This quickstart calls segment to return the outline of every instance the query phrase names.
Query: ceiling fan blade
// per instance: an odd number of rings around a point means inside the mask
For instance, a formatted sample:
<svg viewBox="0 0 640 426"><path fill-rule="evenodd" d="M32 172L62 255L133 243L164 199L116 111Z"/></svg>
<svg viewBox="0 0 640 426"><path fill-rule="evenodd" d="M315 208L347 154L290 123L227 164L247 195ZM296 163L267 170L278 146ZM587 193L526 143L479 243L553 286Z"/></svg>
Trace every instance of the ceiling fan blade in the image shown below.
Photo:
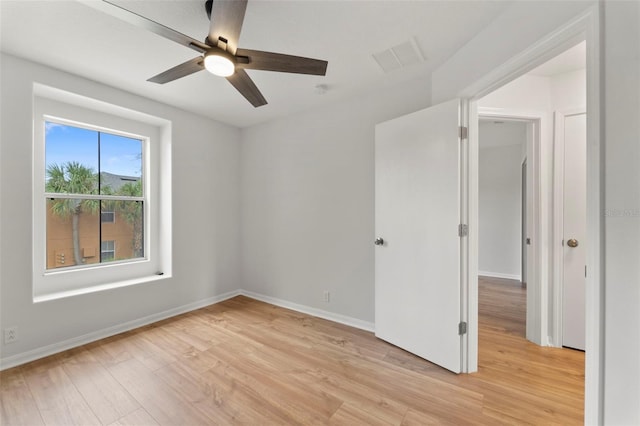
<svg viewBox="0 0 640 426"><path fill-rule="evenodd" d="M199 56L161 73L147 80L147 81L162 84L167 83L186 76L204 69L203 61L203 57Z"/></svg>
<svg viewBox="0 0 640 426"><path fill-rule="evenodd" d="M95 9L110 15L135 26L139 27L182 45L202 53L206 52L210 48L206 44L149 19L113 3L105 0L100 1L90 0L77 0L82 3Z"/></svg>
<svg viewBox="0 0 640 426"><path fill-rule="evenodd" d="M267 102L257 87L246 72L241 69L236 69L234 74L228 77L227 80L251 103L255 108L267 104Z"/></svg>
<svg viewBox="0 0 640 426"><path fill-rule="evenodd" d="M284 72L317 75L325 75L328 63L327 61L276 53L247 49L237 49L236 55L249 57L249 63L238 63L236 68Z"/></svg>
<svg viewBox="0 0 640 426"><path fill-rule="evenodd" d="M237 48L238 42L244 19L247 4L247 0L213 0L211 12L210 25L210 29L208 37L209 42L215 45L220 37L226 39L227 51L234 55Z"/></svg>

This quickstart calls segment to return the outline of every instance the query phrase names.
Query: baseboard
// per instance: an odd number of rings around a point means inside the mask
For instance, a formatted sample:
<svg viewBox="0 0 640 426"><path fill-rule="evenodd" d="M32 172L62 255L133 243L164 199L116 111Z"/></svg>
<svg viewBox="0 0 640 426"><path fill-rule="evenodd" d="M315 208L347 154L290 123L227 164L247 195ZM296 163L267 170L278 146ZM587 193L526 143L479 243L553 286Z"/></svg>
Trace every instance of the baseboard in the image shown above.
<svg viewBox="0 0 640 426"><path fill-rule="evenodd" d="M478 272L478 276L483 276L497 278L509 279L514 280L521 281L521 275L507 274L495 272L479 271Z"/></svg>
<svg viewBox="0 0 640 426"><path fill-rule="evenodd" d="M73 338L0 359L0 371L20 365L77 347L166 319L175 316L195 310L241 295L257 300L310 315L371 332L375 330L374 323L335 313L244 290L236 290L158 313L140 318Z"/></svg>
<svg viewBox="0 0 640 426"><path fill-rule="evenodd" d="M245 290L240 290L240 294L250 298L268 303L277 306L293 310L299 312L339 323L367 331L373 332L376 328L374 323L335 313L307 306L276 298Z"/></svg>
<svg viewBox="0 0 640 426"><path fill-rule="evenodd" d="M4 358L0 358L0 371L55 354L70 349L131 330L159 321L217 303L238 296L241 292L237 290L164 311L93 332L67 340L31 350Z"/></svg>

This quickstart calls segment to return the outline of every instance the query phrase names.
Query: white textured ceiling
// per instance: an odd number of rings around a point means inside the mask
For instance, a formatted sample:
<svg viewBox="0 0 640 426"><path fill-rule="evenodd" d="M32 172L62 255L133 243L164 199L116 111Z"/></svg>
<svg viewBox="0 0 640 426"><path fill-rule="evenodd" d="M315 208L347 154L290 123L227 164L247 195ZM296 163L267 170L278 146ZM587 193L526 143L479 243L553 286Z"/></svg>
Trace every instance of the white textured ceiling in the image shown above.
<svg viewBox="0 0 640 426"><path fill-rule="evenodd" d="M75 1L0 0L1 51L35 61L236 126L245 127L415 78L436 68L509 5L508 1L456 0L407 1L391 0L316 1L304 0L291 1L259 0L249 1L239 44L243 48L256 49L329 60L326 77L255 71L248 72L270 104L255 109L227 81L203 71L164 85L146 82L148 78L196 56L193 51ZM145 1L117 0L120 5L201 41L208 32L208 21L204 8L204 0ZM416 44L426 61L384 74L371 55L408 41ZM320 83L329 89L322 95L315 89Z"/></svg>

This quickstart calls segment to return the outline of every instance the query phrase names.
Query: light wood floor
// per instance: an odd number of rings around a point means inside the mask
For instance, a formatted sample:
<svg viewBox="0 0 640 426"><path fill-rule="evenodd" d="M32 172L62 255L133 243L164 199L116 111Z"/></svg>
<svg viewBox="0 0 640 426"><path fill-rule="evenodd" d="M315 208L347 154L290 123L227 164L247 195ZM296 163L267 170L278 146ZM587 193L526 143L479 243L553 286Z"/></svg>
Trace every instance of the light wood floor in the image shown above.
<svg viewBox="0 0 640 426"><path fill-rule="evenodd" d="M414 425L435 424L583 424L584 354L578 351L537 347L524 339L524 289L510 281L481 279L480 288L479 372L471 375L455 375L374 338L373 334L241 297L230 300L0 373L2 406L1 425L77 424L132 425L276 424Z"/></svg>

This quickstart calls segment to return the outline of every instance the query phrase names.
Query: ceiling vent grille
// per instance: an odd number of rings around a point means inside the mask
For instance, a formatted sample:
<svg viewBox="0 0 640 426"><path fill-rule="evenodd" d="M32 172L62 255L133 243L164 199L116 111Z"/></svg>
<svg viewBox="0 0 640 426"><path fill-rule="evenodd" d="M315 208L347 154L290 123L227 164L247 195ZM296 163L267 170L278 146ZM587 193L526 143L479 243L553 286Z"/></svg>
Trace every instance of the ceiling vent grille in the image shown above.
<svg viewBox="0 0 640 426"><path fill-rule="evenodd" d="M408 41L372 55L377 64L378 64L384 73L388 73L397 69L410 66L424 61L424 58L414 40L410 40Z"/></svg>

